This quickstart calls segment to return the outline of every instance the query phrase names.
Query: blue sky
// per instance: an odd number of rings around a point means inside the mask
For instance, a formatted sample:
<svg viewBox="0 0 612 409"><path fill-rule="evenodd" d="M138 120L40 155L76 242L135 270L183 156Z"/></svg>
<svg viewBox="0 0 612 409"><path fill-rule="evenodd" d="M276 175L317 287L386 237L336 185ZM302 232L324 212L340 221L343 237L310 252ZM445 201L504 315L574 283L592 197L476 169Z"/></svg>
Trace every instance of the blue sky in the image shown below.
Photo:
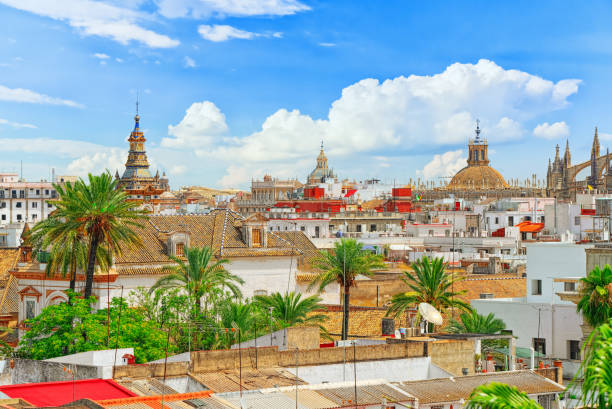
<svg viewBox="0 0 612 409"><path fill-rule="evenodd" d="M153 168L168 172L173 188L192 184L246 188L251 178L267 174L304 179L314 165L320 142L323 138L330 163L340 176L358 180L374 177L406 184L410 178L449 176L464 164L466 142L478 117L489 141L492 164L507 178L545 177L548 158L569 138L574 161L588 159L594 126L599 126L603 149L612 141L611 103L612 85L612 6L607 2L500 2L472 1L450 2L263 0L105 0L0 0L0 141L5 153L0 171L18 170L21 159L27 179L48 178L51 166L61 175L122 169L127 149L126 139L132 127L137 89L140 95L141 116Z"/></svg>

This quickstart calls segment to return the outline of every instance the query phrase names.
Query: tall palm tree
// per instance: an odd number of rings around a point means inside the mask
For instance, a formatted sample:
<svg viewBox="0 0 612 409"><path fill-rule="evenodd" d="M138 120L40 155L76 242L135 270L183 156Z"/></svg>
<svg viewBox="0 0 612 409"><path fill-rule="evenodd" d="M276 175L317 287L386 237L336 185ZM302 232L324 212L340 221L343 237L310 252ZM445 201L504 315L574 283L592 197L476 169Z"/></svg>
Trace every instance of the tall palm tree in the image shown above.
<svg viewBox="0 0 612 409"><path fill-rule="evenodd" d="M409 287L411 291L394 295L391 300L391 304L388 309L387 314L396 317L400 315L409 308L424 302L432 305L442 313L449 308L455 308L467 312L471 311L470 305L457 297L463 293L459 292L453 292L452 287L454 283L462 279L454 274L446 272L447 263L441 258L435 258L431 259L425 256L423 258L413 263L412 266L413 273L404 270L403 274L402 281Z"/></svg>
<svg viewBox="0 0 612 409"><path fill-rule="evenodd" d="M319 257L314 261L313 265L321 270L321 271L310 284L309 288L318 287L319 291L323 291L326 287L332 283L338 283L343 291L344 304L341 339L346 341L348 334L349 322L350 290L356 283L357 276L373 276L373 269L382 268L386 265L382 261L382 257L363 250L362 244L353 239L343 239L339 242L336 242L333 251L329 252L321 252Z"/></svg>
<svg viewBox="0 0 612 409"><path fill-rule="evenodd" d="M171 258L176 264L165 268L171 273L161 278L150 288L151 293L159 288L166 289L182 288L195 301L195 318L199 317L201 310L201 299L206 295L205 313L207 313L208 302L218 293L227 289L236 297L241 297L240 285L244 283L242 279L226 270L225 265L230 261L226 259L215 260L213 249L207 246L201 248L193 247L184 249L186 261L181 258L173 256Z"/></svg>
<svg viewBox="0 0 612 409"><path fill-rule="evenodd" d="M70 289L74 292L76 285L76 278L77 270L84 271L87 267L87 245L84 232L73 228L58 217L55 212L46 219L36 224L27 234L26 241L37 251L49 251L49 259L46 266L46 275L59 273L63 276L70 275ZM104 269L108 268L112 262L112 258L105 248L100 246L97 253L97 265ZM65 189L56 187L60 193L60 200L73 193L73 186L67 182Z"/></svg>
<svg viewBox="0 0 612 409"><path fill-rule="evenodd" d="M459 318L460 320L451 319L449 324L446 329L451 333L466 333L489 334L496 334L506 328L505 323L500 319L495 317L493 313L490 313L486 316L478 314L474 309L470 312L462 313Z"/></svg>
<svg viewBox="0 0 612 409"><path fill-rule="evenodd" d="M134 228L143 228L139 221L146 216L143 211L137 209L138 204L127 200L125 192L117 189L117 181L107 172L97 176L88 174L88 184L82 178L75 182L73 192L67 192L60 186L56 186L60 197L55 203L56 209L56 216L66 224L66 228L83 232L88 243L88 249L86 276L85 297L91 296L93 285L93 279L99 247L105 247L109 253L111 257L122 254L123 246L133 246L141 244L141 240Z"/></svg>
<svg viewBox="0 0 612 409"><path fill-rule="evenodd" d="M610 266L606 264L603 269L597 266L585 277L580 279L580 288L581 298L577 305L578 312L581 312L585 320L594 328L608 321L612 316L612 270Z"/></svg>
<svg viewBox="0 0 612 409"><path fill-rule="evenodd" d="M255 296L255 303L265 311L269 308L273 307L272 314L276 321L280 323L283 327L288 327L301 324L318 324L324 321L326 316L322 314L316 314L315 311L320 310L325 308L319 303L323 300L316 295L308 297L302 299L302 294L298 293L290 292L283 294L277 292L271 295L259 296Z"/></svg>

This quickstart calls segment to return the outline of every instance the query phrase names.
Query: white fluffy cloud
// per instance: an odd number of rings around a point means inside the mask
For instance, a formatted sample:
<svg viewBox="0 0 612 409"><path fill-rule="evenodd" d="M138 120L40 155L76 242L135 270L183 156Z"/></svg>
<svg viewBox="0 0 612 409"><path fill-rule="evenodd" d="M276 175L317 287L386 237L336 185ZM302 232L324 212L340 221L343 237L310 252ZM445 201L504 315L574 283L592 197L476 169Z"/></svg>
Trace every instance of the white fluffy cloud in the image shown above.
<svg viewBox="0 0 612 409"><path fill-rule="evenodd" d="M203 39L214 42L222 42L234 39L244 39L249 40L257 37L274 38L282 38L283 34L281 32L265 33L256 33L243 30L227 25L201 25L197 28L199 33Z"/></svg>
<svg viewBox="0 0 612 409"><path fill-rule="evenodd" d="M225 116L216 105L208 101L194 103L186 110L186 114L179 124L175 125L169 125L168 132L174 138L163 138L161 142L161 147L178 148L185 148L190 149L211 146L216 138L220 137L228 131Z"/></svg>
<svg viewBox="0 0 612 409"><path fill-rule="evenodd" d="M84 155L70 162L67 168L67 172L72 175L83 177L90 173L101 173L108 170L113 176L117 170L121 176L125 168L124 164L127 157L127 150L118 148L107 148L105 149L101 149L94 153Z"/></svg>
<svg viewBox="0 0 612 409"><path fill-rule="evenodd" d="M12 89L2 85L0 85L0 100L5 101L40 104L59 105L82 108L83 106L76 102L70 100L53 97L30 90L21 88L16 88Z"/></svg>
<svg viewBox="0 0 612 409"><path fill-rule="evenodd" d="M28 128L33 129L38 128L34 125L26 123L22 123L10 121L6 119L0 118L0 125L5 125L10 126L14 128Z"/></svg>
<svg viewBox="0 0 612 409"><path fill-rule="evenodd" d="M258 34L251 32L246 31L227 25L218 25L201 25L197 28L199 33L204 39L215 42L221 42L226 41L232 39L250 39L254 38Z"/></svg>
<svg viewBox="0 0 612 409"><path fill-rule="evenodd" d="M158 0L159 12L164 16L169 18L188 17L192 17L197 19L206 18L211 16L222 17L228 16L239 17L267 15L268 16L278 16L289 15L304 11L310 10L310 7L297 0L186 0Z"/></svg>
<svg viewBox="0 0 612 409"><path fill-rule="evenodd" d="M423 176L425 179L429 179L437 177L445 177L454 175L458 171L467 165L467 162L462 150L457 150L455 151L449 151L442 154L436 154L430 162L425 165L423 169L417 172L418 174Z"/></svg>
<svg viewBox="0 0 612 409"><path fill-rule="evenodd" d="M64 21L84 35L90 35L106 37L125 45L130 41L136 41L153 48L168 48L177 46L180 42L169 37L144 28L139 25L142 21L153 20L150 15L110 3L90 0L65 0L59 1L37 0L0 0L0 3L14 8L57 20Z"/></svg>
<svg viewBox="0 0 612 409"><path fill-rule="evenodd" d="M555 139L563 137L568 137L570 133L569 126L563 121L550 124L547 122L545 122L536 126L533 131L534 136L541 138L548 139Z"/></svg>
<svg viewBox="0 0 612 409"><path fill-rule="evenodd" d="M480 119L484 137L491 143L524 138L523 123L538 116L567 106L569 97L577 92L581 80L565 79L556 83L522 71L505 69L488 60L481 60L476 64L453 63L442 73L430 76L402 76L380 82L375 79L364 79L344 89L340 98L333 102L326 119L315 119L296 110L280 109L265 119L260 130L244 137L218 140L206 149L200 149L199 154L241 163L239 167L228 167L223 183L247 182L251 176L260 173L263 166L275 174L287 173L293 175L304 173L305 169L297 167L303 160L312 158L320 141L324 139L328 156L354 155L363 152L374 153L392 149L397 153L409 153L415 149L437 146L457 146L473 135L476 118Z"/></svg>

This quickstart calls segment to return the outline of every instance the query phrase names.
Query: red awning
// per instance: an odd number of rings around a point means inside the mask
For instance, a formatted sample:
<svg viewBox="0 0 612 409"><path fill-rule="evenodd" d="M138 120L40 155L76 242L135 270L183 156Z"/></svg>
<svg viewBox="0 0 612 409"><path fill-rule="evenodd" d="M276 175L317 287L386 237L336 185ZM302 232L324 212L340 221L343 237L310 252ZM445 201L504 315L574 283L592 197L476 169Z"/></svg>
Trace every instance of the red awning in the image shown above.
<svg viewBox="0 0 612 409"><path fill-rule="evenodd" d="M353 196L357 191L357 189L349 189L345 195L344 197L347 198Z"/></svg>

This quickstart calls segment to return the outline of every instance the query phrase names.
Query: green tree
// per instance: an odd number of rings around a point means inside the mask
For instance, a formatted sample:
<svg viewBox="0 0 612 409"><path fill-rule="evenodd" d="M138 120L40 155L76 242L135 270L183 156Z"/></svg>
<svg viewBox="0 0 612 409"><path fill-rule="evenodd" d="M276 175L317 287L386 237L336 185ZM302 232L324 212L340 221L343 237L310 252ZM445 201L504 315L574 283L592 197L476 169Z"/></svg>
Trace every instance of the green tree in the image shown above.
<svg viewBox="0 0 612 409"><path fill-rule="evenodd" d="M83 233L88 241L88 248L85 291L84 295L86 299L92 294L94 270L97 262L98 249L102 246L107 249L111 257L122 254L123 246L133 246L140 245L141 241L135 229L143 226L138 222L145 217L144 212L137 209L138 204L128 200L124 191L117 189L117 181L107 172L97 176L88 174L88 185L83 179L79 179L73 186L73 191L69 194L60 186L56 186L60 198L54 203L56 207L55 216L66 224L65 228Z"/></svg>
<svg viewBox="0 0 612 409"><path fill-rule="evenodd" d="M199 317L201 312L201 299L206 296L206 302L204 311L206 315L209 302L214 302L217 297L227 289L237 298L241 297L240 285L244 283L242 279L226 270L225 265L230 261L226 259L215 259L213 250L209 247L197 248L184 248L186 261L178 257L171 256L176 265L167 267L166 270L172 273L159 279L151 288L152 292L158 289L172 289L181 288L188 294L195 304L194 317Z"/></svg>
<svg viewBox="0 0 612 409"><path fill-rule="evenodd" d="M323 300L317 296L311 296L302 299L302 294L298 293L290 292L283 294L277 292L271 295L259 296L255 296L255 302L263 311L267 311L272 306L272 314L274 318L283 327L289 327L301 324L320 324L327 318L322 314L316 314L315 311L326 308L319 303Z"/></svg>
<svg viewBox="0 0 612 409"><path fill-rule="evenodd" d="M230 301L224 303L219 309L220 321L218 330L220 335L219 340L221 348L228 348L232 345L240 341L244 341L251 337L249 335L254 327L256 317L253 310L253 305L249 303L236 302Z"/></svg>
<svg viewBox="0 0 612 409"><path fill-rule="evenodd" d="M44 308L38 316L25 322L29 329L19 343L19 354L30 359L47 359L68 354L96 350L108 349L107 340L108 313L105 309L96 311L93 306L96 302L95 296L84 300L75 292L69 292L70 303L62 303ZM121 348L134 347L137 363L163 358L167 342L167 332L158 328L154 322L147 320L141 309L129 308L125 301L115 298L111 301L110 318L111 345ZM170 352L175 352L175 346L171 344L167 346Z"/></svg>
<svg viewBox="0 0 612 409"><path fill-rule="evenodd" d="M479 314L474 310L460 314L459 321L452 319L447 327L447 331L451 333L466 333L489 334L496 334L505 329L506 325L501 319L495 317L493 313L490 313L486 316Z"/></svg>
<svg viewBox="0 0 612 409"><path fill-rule="evenodd" d="M53 213L46 220L37 223L27 235L26 239L36 252L49 251L49 259L46 266L46 275L58 273L64 276L69 275L70 279L69 289L75 291L77 270L86 271L88 251L84 232L73 228L62 220ZM96 264L106 270L112 263L112 259L104 247L100 246L97 251ZM73 187L68 182L65 189L56 185L55 187L60 193L60 201L63 195L72 194Z"/></svg>
<svg viewBox="0 0 612 409"><path fill-rule="evenodd" d="M585 277L580 279L580 290L581 298L577 305L577 309L583 316L586 321L594 328L609 321L612 316L612 270L610 266L606 264L603 269L597 266Z"/></svg>
<svg viewBox="0 0 612 409"><path fill-rule="evenodd" d="M387 314L396 317L400 315L409 308L422 303L429 303L443 313L449 308L457 308L458 310L468 312L472 310L469 304L458 298L462 293L452 291L453 283L461 280L461 278L452 273L447 273L446 270L447 265L442 258L435 258L431 259L425 256L423 258L413 263L412 266L413 273L404 270L403 274L402 281L409 287L411 291L394 295L391 300L391 304L388 309Z"/></svg>
<svg viewBox="0 0 612 409"><path fill-rule="evenodd" d="M542 409L540 405L535 401L529 398L527 394L520 391L515 387L510 386L506 384L495 382L491 382L475 388L471 394L465 409Z"/></svg>
<svg viewBox="0 0 612 409"><path fill-rule="evenodd" d="M343 291L344 305L341 340L346 340L348 335L349 321L350 297L350 290L356 283L357 276L373 276L373 269L385 267L382 257L363 250L362 244L353 239L343 239L339 242L336 242L333 251L327 252L323 251L313 264L321 271L310 284L309 288L313 288L318 287L319 291L323 291L326 287L332 283L338 283Z"/></svg>
<svg viewBox="0 0 612 409"><path fill-rule="evenodd" d="M582 364L580 373L582 374L582 400L585 405L601 408L612 408L612 321L609 321L596 328L589 338L585 351L585 358Z"/></svg>

